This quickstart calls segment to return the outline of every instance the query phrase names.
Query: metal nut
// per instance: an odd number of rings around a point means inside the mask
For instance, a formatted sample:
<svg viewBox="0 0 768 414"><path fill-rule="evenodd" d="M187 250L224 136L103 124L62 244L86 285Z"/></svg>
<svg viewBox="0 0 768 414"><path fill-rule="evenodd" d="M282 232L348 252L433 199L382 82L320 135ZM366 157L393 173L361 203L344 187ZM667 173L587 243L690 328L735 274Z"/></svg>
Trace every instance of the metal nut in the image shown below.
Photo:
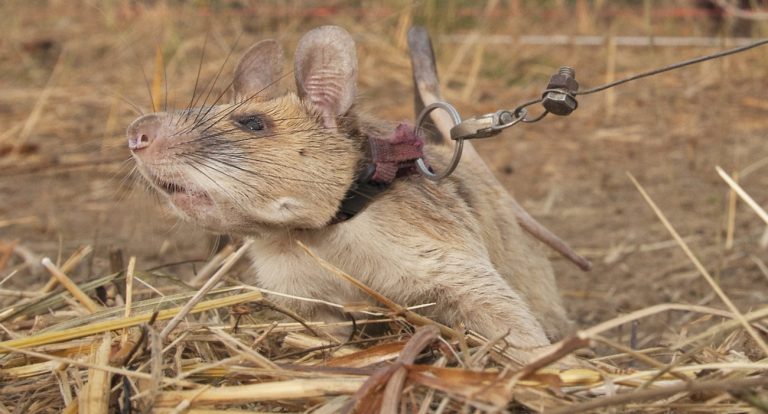
<svg viewBox="0 0 768 414"><path fill-rule="evenodd" d="M574 77L567 74L559 73L552 76L547 86L547 89L563 89L572 92L577 92L579 88L579 84Z"/></svg>
<svg viewBox="0 0 768 414"><path fill-rule="evenodd" d="M574 97L568 94L561 92L551 91L546 94L542 100L542 104L550 113L561 116L569 115L571 113L578 107L578 103Z"/></svg>

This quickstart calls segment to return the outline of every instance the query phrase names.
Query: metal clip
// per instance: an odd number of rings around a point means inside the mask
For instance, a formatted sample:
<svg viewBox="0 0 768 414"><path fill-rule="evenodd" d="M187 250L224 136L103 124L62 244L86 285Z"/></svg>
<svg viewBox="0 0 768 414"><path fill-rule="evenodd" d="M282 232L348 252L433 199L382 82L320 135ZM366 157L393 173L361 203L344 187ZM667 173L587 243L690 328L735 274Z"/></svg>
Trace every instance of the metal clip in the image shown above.
<svg viewBox="0 0 768 414"><path fill-rule="evenodd" d="M422 175L433 181L438 181L450 175L458 165L463 151L463 140L468 139L490 137L496 135L505 129L525 120L527 113L526 108L519 108L512 112L503 110L467 119L462 121L458 111L451 105L442 101L438 101L424 108L416 120L415 131L419 132L428 114L437 109L441 109L447 112L453 122L453 126L450 131L451 139L456 141L453 156L449 164L444 171L437 173L429 168L423 158L416 159L416 165Z"/></svg>
<svg viewBox="0 0 768 414"><path fill-rule="evenodd" d="M451 139L455 140L462 139L471 139L492 137L500 133L502 130L512 126L525 119L527 112L523 109L516 115L509 111L505 110L501 110L494 113L490 113L469 118L462 121L450 130Z"/></svg>

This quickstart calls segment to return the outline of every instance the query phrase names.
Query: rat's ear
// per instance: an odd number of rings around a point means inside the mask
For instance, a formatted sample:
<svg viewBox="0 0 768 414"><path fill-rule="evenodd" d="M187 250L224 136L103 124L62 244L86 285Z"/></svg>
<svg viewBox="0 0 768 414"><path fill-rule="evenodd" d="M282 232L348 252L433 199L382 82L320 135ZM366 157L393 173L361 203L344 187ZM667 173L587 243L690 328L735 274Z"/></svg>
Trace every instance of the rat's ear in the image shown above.
<svg viewBox="0 0 768 414"><path fill-rule="evenodd" d="M281 77L284 76L283 67L283 51L280 45L273 39L267 39L259 42L252 46L241 58L236 67L233 84L236 102L240 102L246 99L266 100L279 96L282 92L279 86Z"/></svg>
<svg viewBox="0 0 768 414"><path fill-rule="evenodd" d="M296 51L294 70L299 95L303 98L307 98L320 109L323 115L325 125L330 128L336 127L336 118L346 113L352 105L356 92L357 62L355 43L347 31L337 26L323 26L312 30L304 35L300 41Z"/></svg>

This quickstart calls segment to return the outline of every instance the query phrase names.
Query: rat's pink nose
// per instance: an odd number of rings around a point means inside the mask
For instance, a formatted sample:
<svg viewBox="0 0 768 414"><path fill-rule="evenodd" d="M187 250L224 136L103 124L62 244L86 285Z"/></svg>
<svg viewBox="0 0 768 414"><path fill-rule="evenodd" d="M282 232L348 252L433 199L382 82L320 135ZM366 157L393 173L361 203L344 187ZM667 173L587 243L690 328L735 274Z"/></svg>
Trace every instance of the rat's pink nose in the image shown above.
<svg viewBox="0 0 768 414"><path fill-rule="evenodd" d="M129 137L129 149L136 151L142 149L150 145L150 140L149 135L141 131L134 136Z"/></svg>
<svg viewBox="0 0 768 414"><path fill-rule="evenodd" d="M156 140L161 128L161 118L154 114L150 114L141 117L134 121L129 127L127 131L128 142L128 146L131 151L138 151L148 147Z"/></svg>

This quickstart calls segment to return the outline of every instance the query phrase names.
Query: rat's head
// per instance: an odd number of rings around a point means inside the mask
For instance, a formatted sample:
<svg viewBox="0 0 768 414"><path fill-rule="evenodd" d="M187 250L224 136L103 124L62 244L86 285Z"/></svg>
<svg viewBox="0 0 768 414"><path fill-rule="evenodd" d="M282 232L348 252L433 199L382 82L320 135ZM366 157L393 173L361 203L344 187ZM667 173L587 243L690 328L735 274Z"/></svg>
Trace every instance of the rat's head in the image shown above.
<svg viewBox="0 0 768 414"><path fill-rule="evenodd" d="M298 93L282 93L277 86L283 73L281 48L274 40L264 40L248 50L237 65L234 82L235 103L185 111L156 113L143 116L133 122L127 132L129 147L139 170L151 185L168 199L174 211L184 218L212 231L248 234L283 228L318 228L327 224L335 214L354 176L360 157L360 141L347 136L351 117L350 110L356 90L357 63L354 42L346 31L338 27L324 26L311 31L302 38L296 51L294 69Z"/></svg>

